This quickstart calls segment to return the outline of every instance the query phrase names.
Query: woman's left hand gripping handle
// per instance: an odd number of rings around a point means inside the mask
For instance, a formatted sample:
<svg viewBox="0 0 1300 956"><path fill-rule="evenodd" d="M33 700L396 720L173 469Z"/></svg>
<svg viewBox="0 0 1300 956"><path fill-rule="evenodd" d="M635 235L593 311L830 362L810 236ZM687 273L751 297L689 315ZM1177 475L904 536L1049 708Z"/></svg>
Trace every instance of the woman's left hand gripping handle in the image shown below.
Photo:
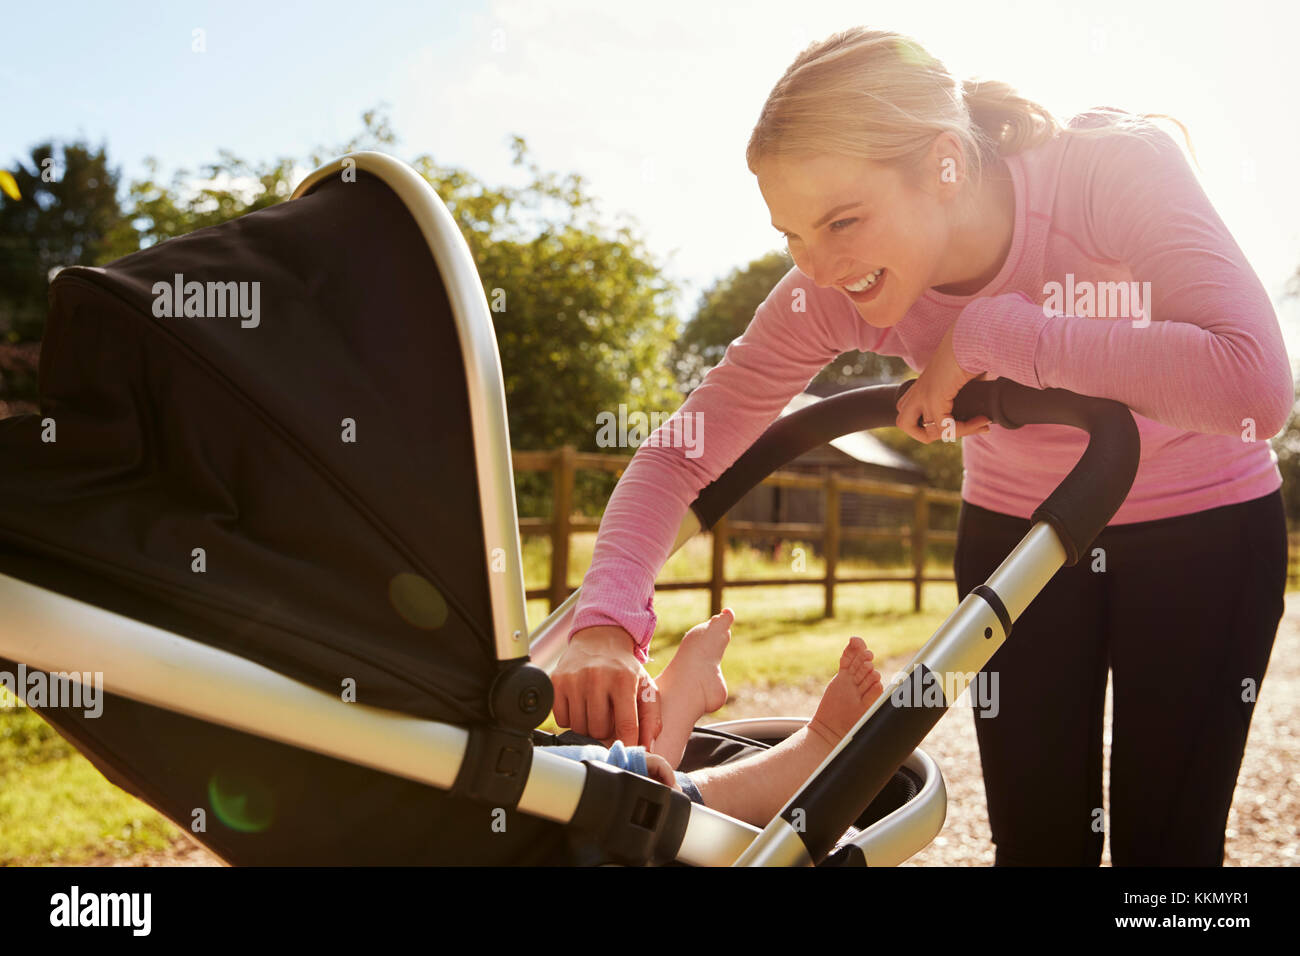
<svg viewBox="0 0 1300 956"><path fill-rule="evenodd" d="M929 363L912 385L905 390L897 403L898 414L895 425L920 442L927 444L939 439L953 441L966 435L990 430L991 419L983 415L960 423L952 418L953 403L958 392L971 380L984 377L986 373L968 371L960 367L954 354L952 338L955 327L955 322L945 334Z"/></svg>

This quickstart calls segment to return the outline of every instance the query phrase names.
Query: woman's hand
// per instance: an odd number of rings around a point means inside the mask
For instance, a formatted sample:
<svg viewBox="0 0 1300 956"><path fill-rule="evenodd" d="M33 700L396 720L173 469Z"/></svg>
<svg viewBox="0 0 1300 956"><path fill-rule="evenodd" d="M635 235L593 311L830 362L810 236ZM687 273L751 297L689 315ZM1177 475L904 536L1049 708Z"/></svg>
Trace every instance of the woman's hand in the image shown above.
<svg viewBox="0 0 1300 956"><path fill-rule="evenodd" d="M898 405L897 426L916 440L927 444L937 439L955 440L966 435L989 430L992 420L985 416L979 416L962 423L952 419L953 399L965 384L974 378L983 378L986 373L964 370L958 364L954 353L952 340L955 322L948 329L927 366L920 374L915 384L906 391Z"/></svg>
<svg viewBox="0 0 1300 956"><path fill-rule="evenodd" d="M655 683L633 654L634 640L625 630L615 626L600 626L583 629L575 633L551 676L554 693L554 714L557 725L608 744L617 738L626 746L641 745L650 748L662 729L659 694Z"/></svg>

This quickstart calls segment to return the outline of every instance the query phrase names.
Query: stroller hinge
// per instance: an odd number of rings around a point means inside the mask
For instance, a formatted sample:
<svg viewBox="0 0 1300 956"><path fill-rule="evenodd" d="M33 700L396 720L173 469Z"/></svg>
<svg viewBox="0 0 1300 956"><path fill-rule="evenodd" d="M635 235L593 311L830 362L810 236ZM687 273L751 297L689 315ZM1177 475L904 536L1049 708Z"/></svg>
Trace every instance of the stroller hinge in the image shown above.
<svg viewBox="0 0 1300 956"><path fill-rule="evenodd" d="M498 807L515 808L527 783L532 760L532 740L530 735L501 727L480 725L469 728L469 741L459 772L450 791L451 795Z"/></svg>
<svg viewBox="0 0 1300 956"><path fill-rule="evenodd" d="M498 807L515 807L527 783L532 760L532 731L546 718L552 706L553 692L548 675L541 669L522 659L502 662L489 692L489 709L494 723L471 727L468 746L451 794Z"/></svg>
<svg viewBox="0 0 1300 956"><path fill-rule="evenodd" d="M531 731L544 721L552 709L554 693L548 674L542 669L530 663L526 657L501 663L489 693L489 709L495 723L502 727L524 732Z"/></svg>

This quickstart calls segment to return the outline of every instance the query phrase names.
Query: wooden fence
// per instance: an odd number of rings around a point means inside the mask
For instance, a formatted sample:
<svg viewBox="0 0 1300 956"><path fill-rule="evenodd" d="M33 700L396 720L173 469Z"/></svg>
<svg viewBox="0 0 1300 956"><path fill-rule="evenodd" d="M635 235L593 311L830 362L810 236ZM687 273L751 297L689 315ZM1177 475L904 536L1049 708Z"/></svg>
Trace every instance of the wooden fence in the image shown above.
<svg viewBox="0 0 1300 956"><path fill-rule="evenodd" d="M724 516L712 530L711 574L707 580L657 583L656 590L709 590L711 615L721 611L725 588L822 584L825 594L825 616L834 617L834 589L837 584L880 582L912 582L915 610L920 611L923 584L931 582L952 582L952 576L927 576L925 568L929 542L956 542L956 532L929 528L930 504L959 505L961 495L951 491L834 475L820 476L776 472L761 483L782 488L820 489L825 497L824 523L735 522ZM552 518L521 518L520 534L549 536L552 546L549 585L527 591L527 598L547 598L552 611L571 593L567 581L571 533L599 530L599 519L573 516L574 475L580 468L620 473L632 459L632 455L580 452L570 445L551 451L516 451L512 454L515 471L551 472L553 480ZM735 580L725 579L724 564L727 542L729 538L788 538L822 541L826 565L825 575ZM845 576L837 572L842 542L863 539L899 540L910 544L912 570ZM911 500L913 519L910 525L889 529L840 527L840 499L845 493Z"/></svg>

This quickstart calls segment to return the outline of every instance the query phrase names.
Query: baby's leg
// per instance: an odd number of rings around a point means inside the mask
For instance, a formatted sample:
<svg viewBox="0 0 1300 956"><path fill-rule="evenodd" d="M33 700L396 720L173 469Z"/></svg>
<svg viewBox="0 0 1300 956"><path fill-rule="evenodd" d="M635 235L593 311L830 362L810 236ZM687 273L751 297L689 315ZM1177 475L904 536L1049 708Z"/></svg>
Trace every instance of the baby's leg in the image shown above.
<svg viewBox="0 0 1300 956"><path fill-rule="evenodd" d="M665 759L674 768L680 763L686 744L695 725L701 717L718 709L727 701L727 689L720 670L720 662L730 639L730 627L735 617L729 608L693 628L685 635L678 650L656 682L660 692L662 728L649 750Z"/></svg>
<svg viewBox="0 0 1300 956"><path fill-rule="evenodd" d="M811 721L777 746L734 763L692 771L690 777L698 788L707 806L757 826L766 826L882 692L881 676L872 665L872 654L860 638L852 637L843 652L838 672L828 686Z"/></svg>

